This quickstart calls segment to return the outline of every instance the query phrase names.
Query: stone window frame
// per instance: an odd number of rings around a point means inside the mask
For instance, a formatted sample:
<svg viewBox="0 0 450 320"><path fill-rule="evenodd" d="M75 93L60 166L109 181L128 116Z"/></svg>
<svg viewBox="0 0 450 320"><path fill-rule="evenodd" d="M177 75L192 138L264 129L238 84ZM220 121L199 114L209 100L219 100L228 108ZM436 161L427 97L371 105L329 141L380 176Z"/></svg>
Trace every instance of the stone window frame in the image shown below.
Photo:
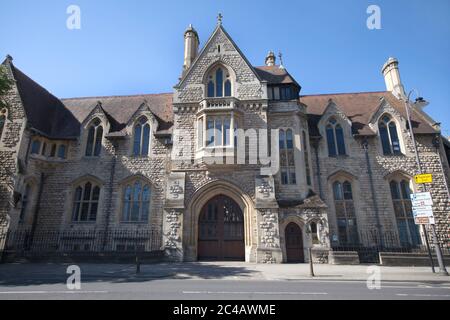
<svg viewBox="0 0 450 320"><path fill-rule="evenodd" d="M117 206L118 210L115 220L117 224L132 225L150 225L153 217L154 217L154 211L152 207L155 202L155 189L154 185L149 178L139 174L128 177L119 182L119 196L117 200L118 204ZM142 196L143 186L149 185L150 197L148 205L148 211L147 218L144 220L140 219L135 221L131 220L125 221L124 218L125 202L126 190L129 185L132 189L136 182L141 182L141 188L142 186L141 194ZM142 207L139 208L140 214L140 218L142 218Z"/></svg>
<svg viewBox="0 0 450 320"><path fill-rule="evenodd" d="M344 127L342 123L337 119L335 115L329 117L325 123L325 136L327 145L328 157L337 157L348 156L348 151L347 153L348 148L346 144L346 137ZM339 143L338 136L338 129L340 129L342 133L342 138L343 140L341 144ZM330 129L331 129L333 141L331 142L328 140L332 137L329 136ZM333 148L334 155L332 152L331 148Z"/></svg>
<svg viewBox="0 0 450 320"><path fill-rule="evenodd" d="M234 149L237 147L236 134L237 130L242 127L242 121L241 117L238 112L232 111L223 111L211 113L207 112L203 112L197 116L195 124L196 148L197 151L202 151L206 149L210 150L219 149ZM222 143L219 145L215 145L217 140L215 139L214 145L208 145L209 130L214 130L214 137L217 133L217 130L214 124L214 129L207 129L209 118L220 119L222 120L221 131L221 137ZM224 126L224 120L227 120L230 119L229 128L229 144L225 145L224 140L225 134L223 130Z"/></svg>
<svg viewBox="0 0 450 320"><path fill-rule="evenodd" d="M105 135L107 131L107 127L105 121L99 116L93 116L84 128L83 133L83 142L81 150L82 152L82 157L87 158L99 158L103 155L104 151L104 143ZM101 126L102 130L102 136L100 140L100 149L98 155L95 155L95 145L97 142L97 138L98 130ZM95 127L94 132L93 142L91 148L92 154L88 155L88 151L89 137L90 131L93 126ZM99 121L98 125L95 125L95 121Z"/></svg>
<svg viewBox="0 0 450 320"><path fill-rule="evenodd" d="M307 185L310 187L312 186L312 181L311 166L312 162L310 157L311 155L310 149L309 138L307 132L304 130L302 130L302 143L304 159L305 172L306 174L305 176Z"/></svg>
<svg viewBox="0 0 450 320"><path fill-rule="evenodd" d="M150 157L152 152L153 130L154 124L151 117L146 114L139 114L133 124L131 130L132 137L131 144L130 152L133 157ZM146 128L144 127L148 126L148 135L147 139L148 139L147 153L143 155L143 150L144 148L143 143L144 135L144 131L142 128ZM138 126L141 126L141 133L139 144L139 151L136 155L136 130Z"/></svg>
<svg viewBox="0 0 450 320"><path fill-rule="evenodd" d="M279 161L280 165L279 176L281 185L286 186L293 186L298 185L297 168L296 164L295 145L295 132L294 128L288 127L278 127L279 133L279 141L281 138L281 132L285 133L284 138L284 142L285 148L281 148L279 144L279 151L280 159ZM288 148L287 143L288 141L287 134L288 130L292 132L292 148ZM287 160L287 166L282 166L281 155L283 151ZM283 178L283 170L287 170L287 183L284 183ZM289 153L293 153L292 154L293 165L289 165ZM294 175L294 179L292 179L292 172Z"/></svg>
<svg viewBox="0 0 450 320"><path fill-rule="evenodd" d="M361 212L360 207L360 194L359 190L360 190L359 182L356 176L343 170L340 170L329 176L328 181L329 196L331 204L333 205L329 207L333 214L333 218L335 225L334 231L337 235L339 246L352 246L359 245L362 240L359 235L361 223L362 219L359 213ZM336 202L334 194L334 185L337 181L342 184L345 182L349 182L351 186L352 192L352 198L353 203L355 224L356 226L357 242L353 244L349 243L343 244L339 236L338 223L338 216L336 210ZM348 236L348 229L347 234ZM347 220L347 214L346 217Z"/></svg>
<svg viewBox="0 0 450 320"><path fill-rule="evenodd" d="M18 208L17 220L20 225L31 225L33 221L33 213L35 209L36 204L37 190L38 185L34 177L29 177L24 180L22 187L20 188L21 192L21 196ZM26 207L24 207L24 198L27 191L27 187L29 191L27 195L26 203Z"/></svg>
<svg viewBox="0 0 450 320"><path fill-rule="evenodd" d="M209 67L205 73L202 81L204 88L203 93L204 99L225 99L235 97L237 92L236 86L237 80L236 74L232 68L224 63L220 62L215 62ZM216 73L218 69L222 69L224 71L223 73L222 96L217 96L216 90L217 88L216 77ZM230 87L231 95L227 96L225 94L225 86L227 79L230 83ZM211 80L214 86L214 93L213 97L209 96L209 84Z"/></svg>
<svg viewBox="0 0 450 320"><path fill-rule="evenodd" d="M379 155L387 157L400 157L406 155L406 149L405 142L402 130L403 126L398 116L390 112L386 111L381 113L379 117L373 122L376 129L378 141ZM380 132L380 128L379 126L381 119L386 116L390 117L390 122L394 122L396 126L396 130L398 138L399 144L400 152L396 153L391 152L390 154L385 154L381 137ZM390 140L390 147L392 151L392 143Z"/></svg>
<svg viewBox="0 0 450 320"><path fill-rule="evenodd" d="M403 215L406 216L406 205L405 201L408 202L407 199L404 199L401 189L399 189L401 199L394 200L392 196L391 184L394 180L398 185L401 188L400 183L401 181L405 181L409 187L409 192L414 193L418 191L417 186L411 176L401 171L395 171L385 177L388 193L390 208L393 224L397 233L400 246L402 246L400 235L399 227L398 218L395 211L395 201L401 201L402 211L403 209ZM423 234L421 228L418 228L417 233L418 238L419 242L414 245L416 246L420 246L424 244ZM411 231L408 227L407 230L408 242L410 246L414 247L412 242ZM414 223L413 217L412 222Z"/></svg>
<svg viewBox="0 0 450 320"><path fill-rule="evenodd" d="M8 109L5 107L0 110L0 146L2 145L3 137L3 133L5 132L6 126L8 122Z"/></svg>
<svg viewBox="0 0 450 320"><path fill-rule="evenodd" d="M65 224L74 225L96 225L100 223L102 219L103 206L105 201L104 188L104 182L98 178L94 176L90 175L86 175L79 178L72 182L67 193L65 209ZM100 189L99 197L97 210L96 217L96 221L74 221L73 219L74 207L75 203L76 189L80 186L85 186L89 182L94 186L98 186ZM81 213L81 207L80 210Z"/></svg>

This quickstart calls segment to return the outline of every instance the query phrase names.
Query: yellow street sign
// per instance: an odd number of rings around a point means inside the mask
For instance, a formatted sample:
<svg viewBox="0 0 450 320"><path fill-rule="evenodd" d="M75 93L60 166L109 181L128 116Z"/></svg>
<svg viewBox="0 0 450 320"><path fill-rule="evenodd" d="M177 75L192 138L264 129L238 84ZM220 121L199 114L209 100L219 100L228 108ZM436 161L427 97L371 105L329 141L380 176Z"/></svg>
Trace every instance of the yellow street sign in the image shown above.
<svg viewBox="0 0 450 320"><path fill-rule="evenodd" d="M415 182L418 184L432 183L433 181L433 179L432 174L420 174L413 177L415 178Z"/></svg>

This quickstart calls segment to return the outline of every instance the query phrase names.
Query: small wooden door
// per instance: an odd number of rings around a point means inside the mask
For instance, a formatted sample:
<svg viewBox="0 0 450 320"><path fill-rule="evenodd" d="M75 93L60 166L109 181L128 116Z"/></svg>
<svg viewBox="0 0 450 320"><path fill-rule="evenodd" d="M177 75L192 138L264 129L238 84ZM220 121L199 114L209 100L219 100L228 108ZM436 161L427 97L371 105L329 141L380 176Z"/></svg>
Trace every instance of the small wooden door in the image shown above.
<svg viewBox="0 0 450 320"><path fill-rule="evenodd" d="M299 263L304 262L303 241L301 228L295 223L291 223L286 226L285 233L286 245L287 263Z"/></svg>
<svg viewBox="0 0 450 320"><path fill-rule="evenodd" d="M204 207L200 215L199 222L198 255L198 260L233 261L245 261L244 223L244 217L241 209L233 200L228 197L220 195L210 200Z"/></svg>

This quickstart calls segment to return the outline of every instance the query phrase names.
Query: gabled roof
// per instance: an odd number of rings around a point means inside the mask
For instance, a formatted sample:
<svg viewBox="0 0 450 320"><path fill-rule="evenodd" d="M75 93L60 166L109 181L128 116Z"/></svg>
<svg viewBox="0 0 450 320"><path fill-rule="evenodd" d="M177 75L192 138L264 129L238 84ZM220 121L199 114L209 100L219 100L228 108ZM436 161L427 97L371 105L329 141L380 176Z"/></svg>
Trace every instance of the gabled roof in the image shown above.
<svg viewBox="0 0 450 320"><path fill-rule="evenodd" d="M79 134L79 124L70 112L65 107L60 100L53 95L14 66L11 60L7 59L3 64L8 64L11 69L25 112L27 118L30 126L44 135L53 138L59 138L64 139L77 137Z"/></svg>
<svg viewBox="0 0 450 320"><path fill-rule="evenodd" d="M206 50L211 42L218 33L218 32L222 32L225 36L230 42L247 65L251 69L255 75L260 81L262 80L257 72L252 65L245 56L225 29L221 23L219 23L197 56L191 65L191 66L182 76L179 82L175 87L180 87L198 63L198 62L203 56L206 52Z"/></svg>
<svg viewBox="0 0 450 320"><path fill-rule="evenodd" d="M89 114L96 106L100 102L103 109L107 115L115 121L115 123L109 119L112 126L111 131L119 131L123 129L142 104L146 103L149 107L150 111L154 114L158 121L159 125L159 130L167 130L171 128L173 123L172 93L165 93L163 94L147 94L123 96L115 96L93 97L62 99L62 101L66 107L80 123L84 121Z"/></svg>
<svg viewBox="0 0 450 320"><path fill-rule="evenodd" d="M281 68L275 65L273 66L258 66L254 67L255 71L257 72L261 79L266 81L270 84L294 84L300 87L300 86L285 68Z"/></svg>
<svg viewBox="0 0 450 320"><path fill-rule="evenodd" d="M329 103L330 99L338 106L351 121L353 134L366 135L374 135L375 133L368 125L373 114L377 112L383 97L388 104L398 111L401 116L406 118L406 114L404 102L393 96L391 92L384 91L378 92L350 93L336 94L308 95L300 97L300 102L307 106L307 113L309 116L309 126L311 136L319 136L317 125L325 111ZM426 134L437 133L437 131L418 114L415 110L411 115L412 125L414 132L418 134Z"/></svg>

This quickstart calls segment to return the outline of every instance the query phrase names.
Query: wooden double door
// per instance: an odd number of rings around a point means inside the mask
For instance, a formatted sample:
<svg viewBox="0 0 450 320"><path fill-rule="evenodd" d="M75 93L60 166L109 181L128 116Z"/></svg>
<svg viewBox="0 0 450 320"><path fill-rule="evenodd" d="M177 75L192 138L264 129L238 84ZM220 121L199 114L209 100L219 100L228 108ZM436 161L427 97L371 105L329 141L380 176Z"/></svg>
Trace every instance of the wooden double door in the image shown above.
<svg viewBox="0 0 450 320"><path fill-rule="evenodd" d="M223 195L219 195L211 199L203 208L200 214L199 220L198 245L198 260L221 261L245 261L244 219L243 212L237 203L229 197Z"/></svg>

